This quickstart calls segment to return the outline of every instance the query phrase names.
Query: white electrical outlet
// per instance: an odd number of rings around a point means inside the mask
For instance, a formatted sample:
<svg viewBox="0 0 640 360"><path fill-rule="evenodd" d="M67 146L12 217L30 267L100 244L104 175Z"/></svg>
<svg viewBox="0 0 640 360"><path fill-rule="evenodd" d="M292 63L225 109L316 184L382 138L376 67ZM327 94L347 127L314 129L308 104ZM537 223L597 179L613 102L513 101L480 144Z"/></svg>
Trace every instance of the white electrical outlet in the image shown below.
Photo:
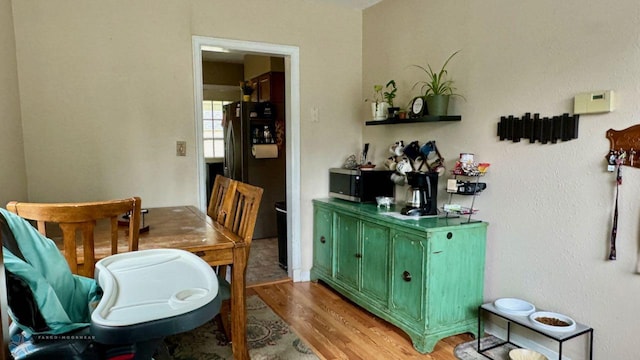
<svg viewBox="0 0 640 360"><path fill-rule="evenodd" d="M318 107L315 106L311 108L311 122L319 122L319 111Z"/></svg>

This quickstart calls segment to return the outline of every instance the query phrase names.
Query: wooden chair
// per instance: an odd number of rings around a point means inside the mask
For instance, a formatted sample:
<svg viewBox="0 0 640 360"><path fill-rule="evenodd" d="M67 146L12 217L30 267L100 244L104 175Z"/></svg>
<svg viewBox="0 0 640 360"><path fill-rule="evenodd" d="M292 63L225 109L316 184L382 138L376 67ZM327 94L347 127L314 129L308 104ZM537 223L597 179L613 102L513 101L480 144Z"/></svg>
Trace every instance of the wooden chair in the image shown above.
<svg viewBox="0 0 640 360"><path fill-rule="evenodd" d="M225 196L219 218L224 218L223 227L238 236L241 243L236 250L243 253L234 260L234 268L245 268L244 273L235 275L246 277L246 266L248 261L250 248L258 212L263 192L262 188L236 181L231 187ZM227 338L231 341L229 322L230 304L228 300L230 291L229 287L234 285L226 282L226 279L219 274L219 281L221 285L222 304L220 310L220 317ZM234 326L233 318L240 316L246 316L246 314L239 314L231 313L231 326ZM244 302L246 296L244 293L245 289L242 289L243 294L242 299L236 299L233 301L240 301ZM243 306L233 307L236 308L245 308Z"/></svg>
<svg viewBox="0 0 640 360"><path fill-rule="evenodd" d="M223 205L224 198L230 188L235 188L236 181L218 174L215 179L213 187L207 212L207 215L220 224L224 224L224 216L220 216Z"/></svg>
<svg viewBox="0 0 640 360"><path fill-rule="evenodd" d="M40 233L46 236L46 223L57 223L62 233L63 247L62 251L68 263L72 273L93 278L96 259L94 248L94 231L98 220L109 219L111 231L111 254L118 254L118 216L130 213L128 231L128 251L134 251L138 249L141 209L141 199L137 197L125 199L95 202L73 203L30 203L13 201L7 204L7 209L25 219L37 222L37 228ZM78 235L81 241L83 259L79 259L77 254L78 248L77 239Z"/></svg>

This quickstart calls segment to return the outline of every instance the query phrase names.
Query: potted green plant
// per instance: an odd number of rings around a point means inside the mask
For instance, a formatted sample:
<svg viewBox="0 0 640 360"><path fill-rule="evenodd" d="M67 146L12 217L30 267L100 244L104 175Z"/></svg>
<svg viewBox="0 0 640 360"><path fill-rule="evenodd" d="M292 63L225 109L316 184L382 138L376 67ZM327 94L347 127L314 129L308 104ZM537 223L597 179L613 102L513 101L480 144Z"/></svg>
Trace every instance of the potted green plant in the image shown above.
<svg viewBox="0 0 640 360"><path fill-rule="evenodd" d="M422 70L426 75L426 80L416 82L413 87L414 88L419 85L421 85L421 92L427 104L427 110L430 115L447 115L449 100L450 96L459 96L465 99L462 95L455 93L456 88L453 85L454 81L448 77L448 73L446 67L450 60L461 50L458 50L449 56L439 71L435 72L429 64L425 67L418 65L412 65Z"/></svg>
<svg viewBox="0 0 640 360"><path fill-rule="evenodd" d="M254 89L250 81L244 80L246 81L240 81L240 86L243 96L243 101L249 101L251 100L251 96L254 90Z"/></svg>
<svg viewBox="0 0 640 360"><path fill-rule="evenodd" d="M389 105L388 111L389 117L396 117L399 111L399 107L394 107L394 99L396 96L397 89L396 84L394 80L390 80L385 87L388 90L383 93L384 98Z"/></svg>
<svg viewBox="0 0 640 360"><path fill-rule="evenodd" d="M374 90L374 95L372 100L367 99L366 98L364 102L371 101L371 108L373 120L384 120L387 118L387 114L389 105L387 102L383 101L383 95L382 91L384 86L377 84L373 86Z"/></svg>

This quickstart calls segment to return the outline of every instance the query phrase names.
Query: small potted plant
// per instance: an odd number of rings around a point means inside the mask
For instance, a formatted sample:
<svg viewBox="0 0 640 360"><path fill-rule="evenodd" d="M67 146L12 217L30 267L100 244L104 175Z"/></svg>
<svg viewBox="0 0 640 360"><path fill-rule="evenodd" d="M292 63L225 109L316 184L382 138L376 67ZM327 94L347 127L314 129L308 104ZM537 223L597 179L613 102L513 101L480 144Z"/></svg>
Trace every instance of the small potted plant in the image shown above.
<svg viewBox="0 0 640 360"><path fill-rule="evenodd" d="M373 86L374 90L374 95L372 100L366 99L365 98L365 102L370 101L372 102L371 107L372 115L374 120L384 120L387 118L387 114L389 105L387 102L383 101L383 95L382 91L384 86L377 84Z"/></svg>
<svg viewBox="0 0 640 360"><path fill-rule="evenodd" d="M243 96L243 101L247 102L251 100L251 96L254 90L254 89L250 81L245 80L240 82L240 86Z"/></svg>
<svg viewBox="0 0 640 360"><path fill-rule="evenodd" d="M394 107L394 99L396 96L397 89L396 84L394 80L390 80L385 87L388 90L383 93L384 98L389 105L388 112L390 118L398 117L399 107Z"/></svg>
<svg viewBox="0 0 640 360"><path fill-rule="evenodd" d="M455 87L453 87L453 80L449 79L446 67L450 60L461 50L458 50L448 57L439 71L435 72L429 64L425 67L418 65L412 65L422 70L426 75L426 80L416 82L413 87L414 88L419 85L421 85L421 91L426 102L429 115L447 115L449 100L450 96L459 96L465 99L462 95L455 93Z"/></svg>

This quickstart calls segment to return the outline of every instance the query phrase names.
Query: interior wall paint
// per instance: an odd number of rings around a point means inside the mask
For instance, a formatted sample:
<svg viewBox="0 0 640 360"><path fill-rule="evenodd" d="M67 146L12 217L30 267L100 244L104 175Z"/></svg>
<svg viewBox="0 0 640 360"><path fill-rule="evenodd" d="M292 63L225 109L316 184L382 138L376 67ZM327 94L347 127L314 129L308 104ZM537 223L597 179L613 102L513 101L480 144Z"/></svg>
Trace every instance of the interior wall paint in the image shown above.
<svg viewBox="0 0 640 360"><path fill-rule="evenodd" d="M271 63L270 56L254 55L248 54L244 56L244 79L249 80L265 73L271 71Z"/></svg>
<svg viewBox="0 0 640 360"><path fill-rule="evenodd" d="M202 61L203 77L203 84L228 85L237 87L239 93L239 82L243 80L244 74L244 65L242 64L220 62L208 61Z"/></svg>
<svg viewBox="0 0 640 360"><path fill-rule="evenodd" d="M140 195L145 207L195 204L197 199L195 175L193 104L190 31L190 8L181 3L142 1L85 2L81 1L49 2L13 2L19 77L22 84L21 89L29 197L33 201L87 201ZM176 141L187 141L187 157L176 157ZM150 8L154 8L153 16L149 16Z"/></svg>
<svg viewBox="0 0 640 360"><path fill-rule="evenodd" d="M0 104L0 151L3 155L0 159L0 166L3 170L0 174L0 206L4 207L7 202L13 200L23 201L27 199L27 185L20 107L18 79L12 9L11 2L7 0L0 0L0 45L2 49L0 56Z"/></svg>
<svg viewBox="0 0 640 360"><path fill-rule="evenodd" d="M203 90L203 99L206 100L230 101L240 101L241 97L239 88L238 86L238 90L223 91L213 90L206 90L208 89Z"/></svg>
<svg viewBox="0 0 640 360"><path fill-rule="evenodd" d="M362 132L358 105L361 98L362 68L362 12L331 4L293 0L257 1L207 1L163 2L144 0L135 2L117 1L98 3L73 0L65 2L14 2L18 74L23 98L23 119L30 199L37 201L71 201L137 195L141 196L145 207L186 204L198 205L197 190L191 37L195 35L299 46L300 50L300 94L301 189L302 267L307 272L312 266L312 199L327 196L329 167L340 165L348 154L360 147ZM176 140L187 140L187 157L175 157ZM312 123L312 108L318 108L319 121ZM151 7L155 16L148 16Z"/></svg>
<svg viewBox="0 0 640 360"><path fill-rule="evenodd" d="M640 88L640 46L637 30L640 25L640 2L629 0L618 1L615 6L592 0L517 2L494 0L479 2L434 0L430 1L408 0L400 2L387 0L365 10L363 17L363 92L368 95L373 84L395 79L398 84L398 99L403 106L419 92L410 88L421 76L410 64L431 65L438 68L453 51L462 50L450 63L449 72L466 101L455 98L449 112L462 115L462 122L364 127L363 141L372 143L374 161L381 167L390 144L396 140L435 140L450 170L461 152L475 153L476 160L493 164L484 178L489 187L475 200L480 210L476 217L489 222L485 282L485 301L502 297L519 297L534 303L537 307L566 314L595 328L594 359L637 359L636 340L640 315L637 305L640 294L640 275L636 274L640 210L640 169L624 167L618 227L618 261L607 261L615 191L615 176L607 171L604 158L610 146L604 134L609 128L622 129L638 123ZM613 89L618 97L617 109L610 113L580 117L579 139L547 145L498 141L496 125L502 115L522 115L527 112L549 116L573 112L573 97L580 92ZM582 359L585 342L581 339L566 343L567 355ZM446 202L445 176L440 179L439 203ZM360 119L370 116L363 104ZM469 204L470 199L458 197L455 201ZM411 25L396 31L400 24Z"/></svg>

